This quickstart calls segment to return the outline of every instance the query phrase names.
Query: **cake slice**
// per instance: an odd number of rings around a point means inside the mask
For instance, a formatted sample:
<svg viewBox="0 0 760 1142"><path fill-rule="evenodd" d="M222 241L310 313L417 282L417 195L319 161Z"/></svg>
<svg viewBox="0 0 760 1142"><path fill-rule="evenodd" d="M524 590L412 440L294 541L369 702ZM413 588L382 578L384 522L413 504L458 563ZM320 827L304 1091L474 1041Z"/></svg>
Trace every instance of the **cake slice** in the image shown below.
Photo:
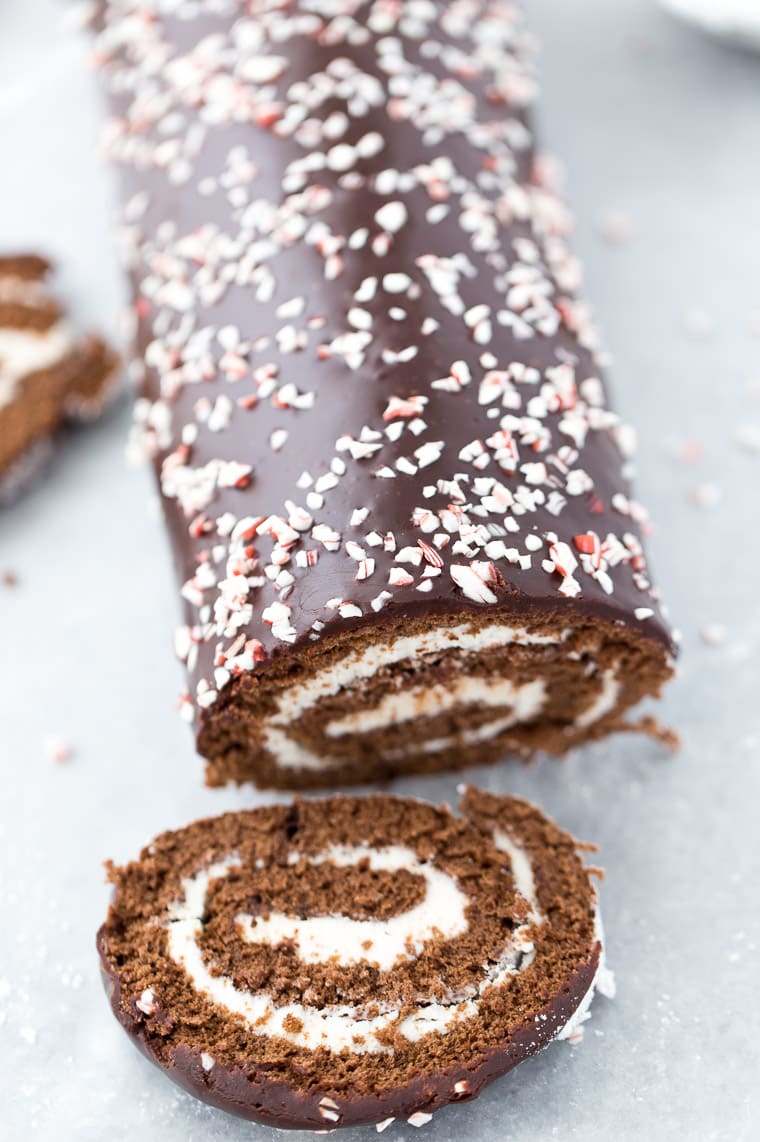
<svg viewBox="0 0 760 1142"><path fill-rule="evenodd" d="M576 1036L597 985L604 985L603 951L595 890L573 839L526 801L469 790L464 791L460 816L420 801L383 795L329 798L231 813L161 835L125 868L109 867L115 894L97 943L113 1012L139 1048L173 1080L201 1099L234 1114L280 1127L321 1129L402 1118L420 1126L440 1105L475 1098L485 1084L559 1037Z"/></svg>
<svg viewBox="0 0 760 1142"><path fill-rule="evenodd" d="M78 336L49 288L50 263L35 254L0 257L0 502L12 498L49 453L51 438L64 421L94 418L100 411L111 392L118 373L119 358L99 336Z"/></svg>

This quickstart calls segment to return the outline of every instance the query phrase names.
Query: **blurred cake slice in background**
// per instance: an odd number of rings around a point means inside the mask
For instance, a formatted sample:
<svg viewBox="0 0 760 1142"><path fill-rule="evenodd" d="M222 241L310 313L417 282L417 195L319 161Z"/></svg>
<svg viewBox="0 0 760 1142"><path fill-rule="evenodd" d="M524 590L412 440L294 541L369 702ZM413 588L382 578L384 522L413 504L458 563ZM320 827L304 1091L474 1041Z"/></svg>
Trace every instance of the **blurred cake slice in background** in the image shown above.
<svg viewBox="0 0 760 1142"><path fill-rule="evenodd" d="M78 334L50 290L47 280L51 270L50 263L38 255L0 256L0 505L6 504L26 485L50 453L53 435L65 422L94 418L101 412L116 386L120 369L119 356L98 336Z"/></svg>

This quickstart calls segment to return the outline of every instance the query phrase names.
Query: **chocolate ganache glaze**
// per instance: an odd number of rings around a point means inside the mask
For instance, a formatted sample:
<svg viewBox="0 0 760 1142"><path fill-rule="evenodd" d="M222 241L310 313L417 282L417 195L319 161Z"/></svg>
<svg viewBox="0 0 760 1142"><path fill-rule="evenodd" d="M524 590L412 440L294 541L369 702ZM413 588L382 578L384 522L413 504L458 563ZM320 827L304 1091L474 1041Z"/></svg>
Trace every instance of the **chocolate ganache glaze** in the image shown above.
<svg viewBox="0 0 760 1142"><path fill-rule="evenodd" d="M185 621L176 638L190 681L181 709L194 722L212 784L232 779L292 787L378 778L547 749L556 752L620 726L623 712L669 677L674 648L642 550L643 509L632 498L627 476L631 434L608 407L596 334L580 292L580 269L566 242L570 218L552 182L553 165L537 153L532 127L535 46L518 6L506 0L247 2L220 0L108 0L96 15L96 57L112 109L107 131L108 153L122 169L126 205L121 235L134 284L144 388L137 406L136 444L155 461L182 590Z"/></svg>

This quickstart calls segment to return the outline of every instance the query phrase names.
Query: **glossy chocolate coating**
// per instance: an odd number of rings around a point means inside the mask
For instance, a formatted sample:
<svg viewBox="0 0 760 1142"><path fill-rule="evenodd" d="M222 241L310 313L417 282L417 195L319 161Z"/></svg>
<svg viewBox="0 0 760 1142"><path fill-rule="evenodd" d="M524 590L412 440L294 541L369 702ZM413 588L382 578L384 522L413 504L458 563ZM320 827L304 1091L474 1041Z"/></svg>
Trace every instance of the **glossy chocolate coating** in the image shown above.
<svg viewBox="0 0 760 1142"><path fill-rule="evenodd" d="M148 445L163 476L164 506L185 598L191 701L199 692L202 716L235 675L339 632L401 614L466 612L505 602L588 613L623 623L673 649L640 549L639 508L630 504L619 426L603 405L593 330L576 295L576 266L563 241L567 219L537 157L531 127L533 46L512 3L432 4L427 24L406 5L340 4L344 22L293 4L267 17L264 4L188 4L181 15L154 1L141 21L131 0L103 4L96 52L113 107L110 153L124 168L128 243L137 298L139 351L148 358L144 392L159 412L141 409ZM230 579L228 537L217 534L218 517L289 520L288 500L340 538L332 551L307 527L277 551L265 524L249 541L249 591L214 620L220 580ZM240 487L215 487L209 496L185 495L200 469L219 460L246 465ZM402 436L357 460L337 442L403 422ZM460 260L455 300L447 307L425 268L430 257ZM462 525L453 531L440 521L429 532L413 520L416 508L446 513L453 501ZM509 510L484 509L483 480L491 477L518 499ZM368 324L371 335L353 368L335 339ZM299 476L328 477L337 460L338 481L315 509ZM391 398L427 397L421 413L388 420ZM489 525L511 554L490 555L469 525ZM232 381L224 358L237 337L252 346ZM283 385L314 396L312 408L281 407ZM209 337L200 365L189 363L190 330ZM197 401L231 400L218 427ZM505 373L518 365L490 404L483 378ZM502 415L517 459L496 456ZM412 294L388 292L387 275L408 275ZM418 567L397 556L421 541L429 547ZM591 569L567 567L568 553L597 560ZM393 551L367 541L368 533L393 536ZM251 642L244 665L235 662L241 633ZM610 535L615 555L600 564L598 552ZM315 169L300 176L292 166L309 155ZM455 392L431 385L453 373ZM298 553L316 552L317 563L299 566ZM225 273L247 279L216 290ZM303 310L291 318L287 303L303 297ZM452 577L451 565L464 568L466 587ZM278 208L285 212L279 229L267 221ZM356 508L369 512L360 523L351 523ZM360 286L376 277L375 296ZM401 570L411 582L387 581ZM312 195L298 210L293 196ZM219 233L231 239L221 254ZM255 408L238 404L259 395ZM177 493L176 468L186 485ZM193 579L202 564L209 578ZM291 128L300 114L302 136Z"/></svg>
<svg viewBox="0 0 760 1142"><path fill-rule="evenodd" d="M568 981L566 991L549 1005L536 1023L531 1022L515 1032L506 1048L484 1052L476 1066L471 1062L434 1074L424 1074L404 1088L377 1096L355 1094L341 1100L341 1126L362 1125L390 1118L403 1119L423 1108L428 1114L453 1101L469 1101L477 1097L485 1086L549 1044L552 1038L566 1023L591 985L598 969L600 950L598 944L592 956ZM127 1017L120 1003L120 988L117 975L107 964L102 947L102 930L98 937L103 984L114 1014L135 1045L146 1058L159 1066L172 1081L200 1100L236 1116L282 1129L324 1130L329 1124L320 1113L321 1091L315 1091L311 1096L300 1093L285 1083L275 1081L264 1075L257 1079L250 1068L215 1065L212 1079L202 1066L201 1051L179 1047L169 1068L159 1062L152 1047L152 1039L142 1024ZM457 1083L466 1083L466 1093L451 1095Z"/></svg>

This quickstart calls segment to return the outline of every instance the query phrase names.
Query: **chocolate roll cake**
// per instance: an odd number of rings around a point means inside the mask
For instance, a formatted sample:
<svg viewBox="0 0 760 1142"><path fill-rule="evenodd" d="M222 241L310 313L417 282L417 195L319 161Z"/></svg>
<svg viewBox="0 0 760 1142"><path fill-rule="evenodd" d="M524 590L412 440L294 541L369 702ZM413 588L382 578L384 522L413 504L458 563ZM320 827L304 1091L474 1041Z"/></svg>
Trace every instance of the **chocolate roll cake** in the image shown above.
<svg viewBox="0 0 760 1142"><path fill-rule="evenodd" d="M606 983L595 893L574 841L527 802L466 789L459 819L446 808L385 796L316 800L232 813L162 835L125 869L109 868L116 894L97 940L113 1011L138 1047L172 1079L203 1100L239 1116L281 1127L320 1129L405 1118L420 1126L445 1103L474 1098L486 1083L559 1037L576 1037L596 987Z"/></svg>
<svg viewBox="0 0 760 1142"><path fill-rule="evenodd" d="M92 418L100 411L118 370L118 358L99 337L78 337L46 284L51 265L38 255L0 256L0 503L12 498L48 454L51 436L65 420Z"/></svg>
<svg viewBox="0 0 760 1142"><path fill-rule="evenodd" d="M111 0L100 4L96 53L113 112L107 132L108 152L123 169L126 207L122 238L134 283L145 391L137 410L139 442L156 465L186 612L176 643L190 680L181 708L194 725L211 784L250 780L266 786L299 787L372 780L547 750L557 754L621 726L626 710L660 688L671 672L673 645L641 550L644 513L626 482L631 436L608 407L594 329L579 291L579 268L566 243L568 217L533 138L534 45L512 0L237 2L225 0Z"/></svg>

